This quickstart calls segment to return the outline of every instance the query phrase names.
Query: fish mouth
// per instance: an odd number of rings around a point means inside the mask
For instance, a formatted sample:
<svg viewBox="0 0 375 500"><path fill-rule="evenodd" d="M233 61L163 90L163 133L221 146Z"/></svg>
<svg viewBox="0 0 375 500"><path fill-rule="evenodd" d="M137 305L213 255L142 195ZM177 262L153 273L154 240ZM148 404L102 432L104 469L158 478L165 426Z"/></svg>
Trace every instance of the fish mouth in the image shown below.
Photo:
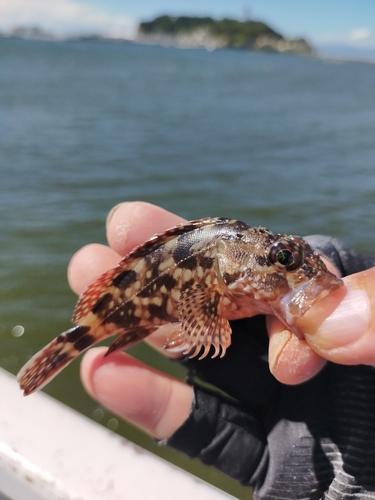
<svg viewBox="0 0 375 500"><path fill-rule="evenodd" d="M301 333L296 324L296 320L301 317L309 310L312 305L326 296L330 293L342 287L344 283L341 279L330 273L316 276L307 282L300 285L283 296L274 310L275 314L296 334L300 337Z"/></svg>

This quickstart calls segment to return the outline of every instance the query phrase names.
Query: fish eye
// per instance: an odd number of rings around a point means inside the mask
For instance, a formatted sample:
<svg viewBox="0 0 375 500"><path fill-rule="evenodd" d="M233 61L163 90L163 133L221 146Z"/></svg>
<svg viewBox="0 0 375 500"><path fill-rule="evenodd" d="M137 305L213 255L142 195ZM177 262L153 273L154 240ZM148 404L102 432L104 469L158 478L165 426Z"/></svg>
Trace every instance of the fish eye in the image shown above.
<svg viewBox="0 0 375 500"><path fill-rule="evenodd" d="M294 257L291 251L287 249L282 249L277 253L276 258L277 262L282 265L287 267L294 264Z"/></svg>
<svg viewBox="0 0 375 500"><path fill-rule="evenodd" d="M304 256L304 252L302 246L297 243L298 242L292 240L288 240L284 238L275 242L271 247L269 253L269 257L271 264L280 269L284 269L288 271L293 271L299 268L303 264Z"/></svg>

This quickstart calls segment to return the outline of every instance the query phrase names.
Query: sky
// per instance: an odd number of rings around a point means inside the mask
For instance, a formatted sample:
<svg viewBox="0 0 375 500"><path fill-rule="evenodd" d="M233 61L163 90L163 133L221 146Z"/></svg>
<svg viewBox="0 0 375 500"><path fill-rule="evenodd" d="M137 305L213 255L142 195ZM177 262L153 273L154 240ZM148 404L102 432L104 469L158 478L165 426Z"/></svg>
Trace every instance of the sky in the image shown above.
<svg viewBox="0 0 375 500"><path fill-rule="evenodd" d="M229 17L239 19L247 18L264 21L287 38L305 37L309 42L318 47L338 46L355 51L375 51L375 0L274 0L101 0L0 0L0 32L8 32L16 26L37 26L49 32L59 35L91 34L95 33L109 36L131 38L135 36L139 21L150 20L159 15L165 14L178 15L210 16L216 18Z"/></svg>

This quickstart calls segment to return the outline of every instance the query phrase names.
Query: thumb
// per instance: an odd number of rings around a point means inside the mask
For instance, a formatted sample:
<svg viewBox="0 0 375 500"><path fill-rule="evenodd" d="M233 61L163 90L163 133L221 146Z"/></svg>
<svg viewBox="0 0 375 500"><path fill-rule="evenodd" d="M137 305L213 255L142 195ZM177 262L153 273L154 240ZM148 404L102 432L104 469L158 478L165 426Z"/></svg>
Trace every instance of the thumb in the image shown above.
<svg viewBox="0 0 375 500"><path fill-rule="evenodd" d="M298 325L303 332L307 342L314 351L326 359L337 363L348 364L364 364L375 365L375 268L370 269L344 278L345 287L332 293L315 304L303 317L298 320Z"/></svg>

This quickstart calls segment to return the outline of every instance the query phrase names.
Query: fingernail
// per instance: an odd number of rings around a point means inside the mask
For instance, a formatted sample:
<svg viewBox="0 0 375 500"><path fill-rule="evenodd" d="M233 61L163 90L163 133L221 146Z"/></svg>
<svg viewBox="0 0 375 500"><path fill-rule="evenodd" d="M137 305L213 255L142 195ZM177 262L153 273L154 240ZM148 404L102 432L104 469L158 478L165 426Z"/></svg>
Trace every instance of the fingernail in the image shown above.
<svg viewBox="0 0 375 500"><path fill-rule="evenodd" d="M108 214L106 221L107 226L108 225L116 212L119 211L117 210L128 203L129 202L121 202L113 207Z"/></svg>
<svg viewBox="0 0 375 500"><path fill-rule="evenodd" d="M369 327L370 319L370 303L367 293L362 289L348 286L346 294L334 311L323 321L315 332L310 333L305 331L305 336L310 344L314 344L320 349L332 349L345 346L356 341L364 335Z"/></svg>

